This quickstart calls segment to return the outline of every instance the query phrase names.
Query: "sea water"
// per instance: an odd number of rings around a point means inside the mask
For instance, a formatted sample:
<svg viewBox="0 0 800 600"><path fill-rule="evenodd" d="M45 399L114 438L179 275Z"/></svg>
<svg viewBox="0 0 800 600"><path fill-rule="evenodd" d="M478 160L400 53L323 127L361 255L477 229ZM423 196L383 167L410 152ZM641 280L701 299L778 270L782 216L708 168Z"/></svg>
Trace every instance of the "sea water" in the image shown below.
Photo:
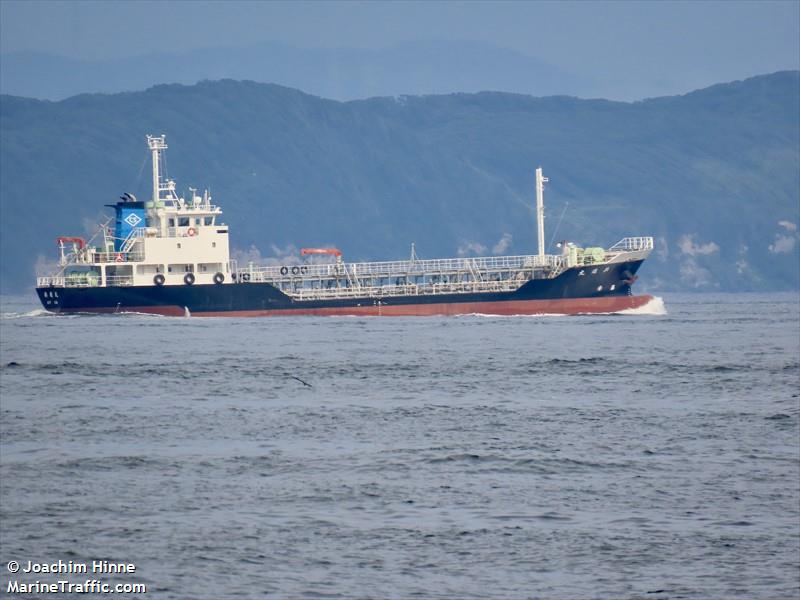
<svg viewBox="0 0 800 600"><path fill-rule="evenodd" d="M639 314L564 317L290 318L235 319L171 318L138 315L50 316L37 308L34 297L4 297L0 325L0 570L0 583L88 579L84 574L9 573L7 564L105 561L136 565L133 573L88 575L102 581L146 584L148 598L699 598L796 598L800 592L800 311L797 294L777 295L668 295Z"/></svg>

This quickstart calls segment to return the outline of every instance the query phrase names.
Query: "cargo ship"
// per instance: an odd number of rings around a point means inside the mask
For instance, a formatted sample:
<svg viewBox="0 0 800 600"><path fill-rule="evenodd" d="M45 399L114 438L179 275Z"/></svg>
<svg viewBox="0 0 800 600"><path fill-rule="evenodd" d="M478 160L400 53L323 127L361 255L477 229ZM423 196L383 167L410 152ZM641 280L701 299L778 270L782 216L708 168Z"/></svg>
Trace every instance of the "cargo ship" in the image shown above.
<svg viewBox="0 0 800 600"><path fill-rule="evenodd" d="M645 306L653 297L631 293L637 271L653 249L653 237L627 237L609 247L581 247L569 242L558 243L559 254L544 253L544 184L549 181L538 167L535 172L538 253L532 255L419 259L413 247L409 259L383 262L345 262L338 248L303 248L298 256L279 265L238 264L229 254L229 227L222 222L222 212L207 193L189 187L189 199L177 195L175 181L165 176L162 162L167 145L165 136L146 136L152 159L152 197L144 202L126 192L112 206L114 212L91 239L71 236L58 237L59 267L55 274L37 278L37 293L45 310L55 313L147 313L171 316L216 316L343 315L407 316L479 314L504 315L612 313Z"/></svg>

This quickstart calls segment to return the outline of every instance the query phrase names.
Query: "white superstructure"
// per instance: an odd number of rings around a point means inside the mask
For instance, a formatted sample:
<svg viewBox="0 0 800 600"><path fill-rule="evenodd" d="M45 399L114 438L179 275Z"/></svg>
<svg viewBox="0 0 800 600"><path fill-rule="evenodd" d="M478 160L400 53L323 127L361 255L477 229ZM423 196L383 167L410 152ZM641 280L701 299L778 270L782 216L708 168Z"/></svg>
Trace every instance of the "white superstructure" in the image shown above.
<svg viewBox="0 0 800 600"><path fill-rule="evenodd" d="M231 282L228 226L221 222L222 209L213 204L207 189L201 196L191 187L189 200L177 195L175 182L162 174L163 152L167 147L164 136L148 136L147 140L152 156L152 198L146 202L139 202L130 194L125 194L115 206L117 226L112 228L113 218L106 222L88 244L79 238L60 238L62 274L54 278L39 279L58 279L55 284L96 287L115 286L187 285Z"/></svg>

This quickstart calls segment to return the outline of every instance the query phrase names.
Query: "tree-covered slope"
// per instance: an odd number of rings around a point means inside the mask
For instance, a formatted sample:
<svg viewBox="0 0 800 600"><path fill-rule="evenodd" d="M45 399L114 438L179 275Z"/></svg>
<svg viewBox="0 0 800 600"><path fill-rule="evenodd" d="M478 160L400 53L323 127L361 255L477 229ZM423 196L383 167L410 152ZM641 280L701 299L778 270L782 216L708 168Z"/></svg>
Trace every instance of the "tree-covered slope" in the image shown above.
<svg viewBox="0 0 800 600"><path fill-rule="evenodd" d="M87 233L90 223L124 190L146 199L150 183L144 134L168 134L168 172L182 189L208 186L232 228L232 246L251 254L272 255L294 245L337 244L349 260L405 257L412 239L423 258L464 253L533 253L536 242L532 210L534 167L541 165L548 177L546 237L606 246L627 235L656 235L657 250L640 274L643 289L710 290L784 289L797 287L800 172L798 72L781 72L672 97L630 103L493 93L373 99L340 103L274 85L229 81L207 82L192 86L164 85L135 93L78 96L54 103L3 95L0 106L0 272L5 291L32 285L36 261L55 256L54 236Z"/></svg>

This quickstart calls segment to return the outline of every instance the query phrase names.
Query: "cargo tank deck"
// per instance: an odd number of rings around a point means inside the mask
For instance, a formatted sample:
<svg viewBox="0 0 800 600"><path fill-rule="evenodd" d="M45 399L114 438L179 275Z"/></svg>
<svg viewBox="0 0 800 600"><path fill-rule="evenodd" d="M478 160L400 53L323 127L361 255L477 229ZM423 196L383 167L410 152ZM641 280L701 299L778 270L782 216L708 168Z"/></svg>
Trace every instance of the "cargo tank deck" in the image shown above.
<svg viewBox="0 0 800 600"><path fill-rule="evenodd" d="M639 254L652 250L653 240L649 237L623 239L600 255L532 255L438 259L412 259L401 261L348 263L341 261L313 264L303 263L290 265L258 266L252 263L242 268L232 263L232 278L238 283L269 283L294 300L319 300L339 298L410 296L514 291L530 280L555 278L566 269L578 266L609 270L611 264L637 259Z"/></svg>

